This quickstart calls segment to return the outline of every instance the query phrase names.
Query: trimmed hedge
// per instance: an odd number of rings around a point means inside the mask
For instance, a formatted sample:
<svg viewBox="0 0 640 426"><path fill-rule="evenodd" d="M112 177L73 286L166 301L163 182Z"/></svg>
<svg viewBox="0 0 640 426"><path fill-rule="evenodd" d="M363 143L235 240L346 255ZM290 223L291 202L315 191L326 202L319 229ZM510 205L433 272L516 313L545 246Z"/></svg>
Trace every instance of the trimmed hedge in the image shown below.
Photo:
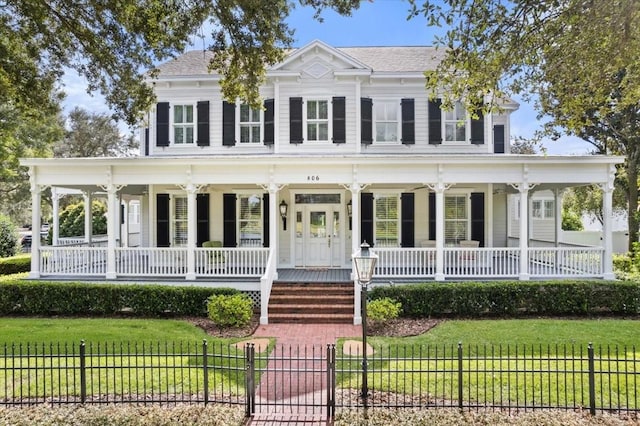
<svg viewBox="0 0 640 426"><path fill-rule="evenodd" d="M518 281L429 283L413 285L398 285L387 287L375 287L370 293L371 300L389 297L401 303L403 311L402 316L415 318L426 317L462 317L552 315L640 315L640 283L628 281L564 281Z"/></svg>
<svg viewBox="0 0 640 426"><path fill-rule="evenodd" d="M27 256L18 256L5 258L0 259L0 275L7 275L26 272L30 271L31 258Z"/></svg>
<svg viewBox="0 0 640 426"><path fill-rule="evenodd" d="M237 289L225 288L180 287L156 285L110 284L98 284L71 282L27 281L15 280L0 284L0 315L20 315L29 316L52 315L115 315L125 313L132 316L154 317L163 316L207 316L207 299L213 295L230 295L240 293Z"/></svg>

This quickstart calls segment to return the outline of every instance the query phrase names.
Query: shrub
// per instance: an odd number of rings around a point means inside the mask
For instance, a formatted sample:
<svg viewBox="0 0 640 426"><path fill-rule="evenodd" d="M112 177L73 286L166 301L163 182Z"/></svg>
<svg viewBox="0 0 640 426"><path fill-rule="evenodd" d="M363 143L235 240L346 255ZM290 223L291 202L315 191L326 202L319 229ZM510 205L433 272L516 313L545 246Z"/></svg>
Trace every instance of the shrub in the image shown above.
<svg viewBox="0 0 640 426"><path fill-rule="evenodd" d="M569 231L583 231L583 226L582 221L579 215L573 211L564 209L562 211L562 230Z"/></svg>
<svg viewBox="0 0 640 426"><path fill-rule="evenodd" d="M16 227L7 216L0 214L0 258L13 256L17 254L19 247L18 236Z"/></svg>
<svg viewBox="0 0 640 426"><path fill-rule="evenodd" d="M179 287L156 285L98 284L67 282L26 281L15 279L4 281L0 286L0 315L44 316L53 314L62 315L115 315L125 313L130 316L147 317L172 316L206 316L207 297L218 294L228 295L238 293L236 289L224 288Z"/></svg>
<svg viewBox="0 0 640 426"><path fill-rule="evenodd" d="M59 219L59 232L60 237L71 237L84 235L85 230L84 225L84 218L85 214L83 201L77 203L68 205L60 214ZM101 200L94 200L92 203L92 235L99 235L106 234L106 206ZM50 229L47 239L49 244L52 242L52 230Z"/></svg>
<svg viewBox="0 0 640 426"><path fill-rule="evenodd" d="M519 281L430 283L411 285L397 285L393 287L376 287L369 293L372 300L389 297L402 303L403 316L416 318L433 316L464 317L547 315L636 315L640 313L640 283L631 281L564 281Z"/></svg>
<svg viewBox="0 0 640 426"><path fill-rule="evenodd" d="M401 312L402 304L388 297L382 297L384 298L377 299L367 303L367 313L369 318L374 321L383 322L398 318Z"/></svg>
<svg viewBox="0 0 640 426"><path fill-rule="evenodd" d="M3 259L0 259L0 275L6 275L19 273L26 272L30 271L31 262L31 258L28 256L16 256L7 258Z"/></svg>
<svg viewBox="0 0 640 426"><path fill-rule="evenodd" d="M246 295L238 294L232 295L216 295L209 297L207 305L208 317L217 325L221 327L243 326L249 323L251 319L253 311L253 301Z"/></svg>

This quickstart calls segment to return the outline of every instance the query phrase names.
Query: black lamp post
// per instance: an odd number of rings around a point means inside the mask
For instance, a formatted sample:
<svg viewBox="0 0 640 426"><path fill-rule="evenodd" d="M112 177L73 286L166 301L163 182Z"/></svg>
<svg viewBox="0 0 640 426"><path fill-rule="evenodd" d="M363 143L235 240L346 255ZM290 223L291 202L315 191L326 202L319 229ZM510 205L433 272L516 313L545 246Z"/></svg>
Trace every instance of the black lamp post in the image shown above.
<svg viewBox="0 0 640 426"><path fill-rule="evenodd" d="M368 371L367 352L367 288L372 279L374 272L378 256L370 251L370 247L365 240L360 247L360 251L354 256L354 260L356 271L358 281L361 287L361 305L362 327L362 343L363 347L362 354L363 359L362 364L362 385L361 396L364 408L368 409L368 388L367 375Z"/></svg>

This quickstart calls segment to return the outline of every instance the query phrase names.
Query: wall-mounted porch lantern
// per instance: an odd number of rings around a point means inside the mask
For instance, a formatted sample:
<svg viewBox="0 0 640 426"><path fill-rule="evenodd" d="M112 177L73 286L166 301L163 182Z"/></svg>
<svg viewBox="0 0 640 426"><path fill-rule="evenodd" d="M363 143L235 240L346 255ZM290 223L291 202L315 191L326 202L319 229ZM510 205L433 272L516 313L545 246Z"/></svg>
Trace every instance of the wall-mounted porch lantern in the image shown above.
<svg viewBox="0 0 640 426"><path fill-rule="evenodd" d="M288 209L288 205L287 204L283 199L279 205L279 209L280 213L283 223L283 230L286 230L286 221Z"/></svg>

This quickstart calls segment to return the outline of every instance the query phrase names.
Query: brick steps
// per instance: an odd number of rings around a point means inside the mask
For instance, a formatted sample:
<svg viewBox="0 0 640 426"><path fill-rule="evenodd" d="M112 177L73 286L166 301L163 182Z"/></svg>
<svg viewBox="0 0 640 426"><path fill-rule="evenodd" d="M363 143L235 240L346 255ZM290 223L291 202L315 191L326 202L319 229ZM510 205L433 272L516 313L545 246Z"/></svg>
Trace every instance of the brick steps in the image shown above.
<svg viewBox="0 0 640 426"><path fill-rule="evenodd" d="M353 284L349 283L282 283L274 282L268 307L270 323L332 323L353 324L354 303Z"/></svg>

